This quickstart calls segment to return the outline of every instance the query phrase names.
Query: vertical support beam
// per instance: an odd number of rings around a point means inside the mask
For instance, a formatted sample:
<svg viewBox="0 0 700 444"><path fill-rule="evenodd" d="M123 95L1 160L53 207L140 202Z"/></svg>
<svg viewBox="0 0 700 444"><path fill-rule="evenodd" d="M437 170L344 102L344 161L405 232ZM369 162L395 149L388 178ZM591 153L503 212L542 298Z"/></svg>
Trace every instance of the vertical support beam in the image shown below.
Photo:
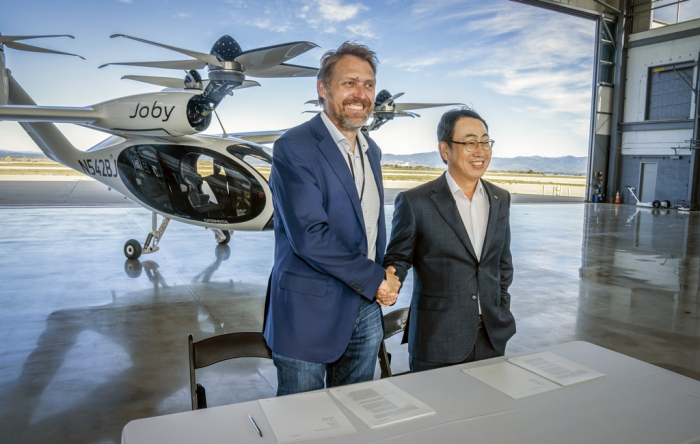
<svg viewBox="0 0 700 444"><path fill-rule="evenodd" d="M628 0L621 0L620 7L622 14L617 14L618 20L615 39L616 49L615 63L617 68L615 72L613 99L613 108L611 122L611 135L606 190L607 202L613 202L616 194L620 187L621 164L622 158L621 152L622 140L622 132L620 124L623 118L626 85L628 21L625 15L627 8Z"/></svg>
<svg viewBox="0 0 700 444"><path fill-rule="evenodd" d="M698 92L700 92L700 88L696 88L695 99L695 113L693 117L694 124L693 129L693 136L690 144L691 150L689 176L687 200L692 210L698 210L700 206L699 198L700 190L700 160L698 154L698 140L700 137L700 98ZM696 85L700 85L700 55L699 53L696 72Z"/></svg>
<svg viewBox="0 0 700 444"><path fill-rule="evenodd" d="M599 87L598 87L600 66L601 26L604 19L601 17L596 20L596 25L595 30L596 34L594 56L594 70L593 74L591 114L590 122L588 160L587 171L585 202L592 202L593 198L594 188L593 180L595 168L596 152L595 148L596 144L597 108Z"/></svg>

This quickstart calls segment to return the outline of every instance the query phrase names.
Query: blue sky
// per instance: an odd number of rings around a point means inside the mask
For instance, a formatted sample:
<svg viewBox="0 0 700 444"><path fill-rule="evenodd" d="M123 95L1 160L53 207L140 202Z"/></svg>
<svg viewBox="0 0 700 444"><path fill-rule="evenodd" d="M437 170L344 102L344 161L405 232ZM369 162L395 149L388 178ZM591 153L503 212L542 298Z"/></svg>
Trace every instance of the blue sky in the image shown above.
<svg viewBox="0 0 700 444"><path fill-rule="evenodd" d="M97 69L99 65L110 62L183 59L183 55L125 39L109 39L110 34L120 33L207 53L217 38L227 33L236 39L244 50L305 39L321 46L291 61L300 65L317 66L322 53L349 39L365 44L377 52L380 62L376 87L406 94L397 101L412 102L460 102L472 105L489 122L495 157L587 155L595 23L504 0L359 0L310 0L268 1L220 0L194 2L177 0L66 0L62 1L26 0L5 5L0 20L0 32L5 35L72 34L76 39L43 39L26 43L79 54L87 59L6 50L7 67L38 104L54 106L84 106L131 94L154 91L159 88L119 78L127 74L181 77L181 71L115 66ZM228 132L289 128L309 119L312 107L303 103L316 98L315 78L298 79L257 79L263 87L241 90L220 105L219 114ZM386 153L404 154L436 150L435 130L440 116L447 108L417 111L422 118L394 119L372 135ZM1 149L39 151L16 123L0 122ZM106 137L103 133L68 125L58 125L81 150L89 148ZM221 133L214 121L207 132Z"/></svg>

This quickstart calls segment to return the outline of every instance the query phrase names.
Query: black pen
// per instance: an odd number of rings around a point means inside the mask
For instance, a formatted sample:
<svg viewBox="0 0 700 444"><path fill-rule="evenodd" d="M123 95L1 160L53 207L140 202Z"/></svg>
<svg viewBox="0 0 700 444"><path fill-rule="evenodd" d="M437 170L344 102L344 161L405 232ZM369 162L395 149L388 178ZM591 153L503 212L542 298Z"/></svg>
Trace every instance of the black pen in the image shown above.
<svg viewBox="0 0 700 444"><path fill-rule="evenodd" d="M261 437L263 436L261 430L260 430L252 416L249 413L249 418L256 431L259 435Z"/></svg>

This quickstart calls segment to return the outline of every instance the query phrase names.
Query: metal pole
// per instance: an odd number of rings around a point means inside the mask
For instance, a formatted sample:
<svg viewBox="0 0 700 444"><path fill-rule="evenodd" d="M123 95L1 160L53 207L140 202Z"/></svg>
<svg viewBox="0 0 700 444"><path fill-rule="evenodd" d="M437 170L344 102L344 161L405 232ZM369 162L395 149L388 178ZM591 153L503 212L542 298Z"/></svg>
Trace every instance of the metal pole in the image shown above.
<svg viewBox="0 0 700 444"><path fill-rule="evenodd" d="M616 66L614 83L613 102L613 107L611 121L611 134L607 180L606 194L608 202L612 202L616 191L619 190L622 155L621 156L622 134L620 124L623 120L625 83L627 62L627 50L626 46L628 21L625 17L624 12L628 11L627 0L621 0L620 6L623 13L618 14L618 22L616 32L616 55L615 60Z"/></svg>

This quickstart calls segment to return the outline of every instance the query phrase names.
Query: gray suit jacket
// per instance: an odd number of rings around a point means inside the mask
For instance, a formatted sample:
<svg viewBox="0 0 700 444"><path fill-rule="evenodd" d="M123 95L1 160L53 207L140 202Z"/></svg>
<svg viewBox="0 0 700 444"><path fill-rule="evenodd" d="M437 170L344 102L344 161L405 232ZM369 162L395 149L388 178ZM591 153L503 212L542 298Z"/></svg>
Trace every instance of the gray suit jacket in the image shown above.
<svg viewBox="0 0 700 444"><path fill-rule="evenodd" d="M480 261L476 256L444 174L440 178L399 194L396 198L391 237L384 263L385 267L394 266L401 281L405 279L410 268L414 268L414 284L407 335L409 344L409 353L422 361L440 363L457 363L467 358L474 346L478 331L478 307L475 295L479 295L485 328L495 349L504 354L507 340L515 334L515 321L510 309L510 296L508 289L512 282L513 268L510 247L510 226L509 221L510 193L486 181L482 181L489 199L490 209L486 233Z"/></svg>

